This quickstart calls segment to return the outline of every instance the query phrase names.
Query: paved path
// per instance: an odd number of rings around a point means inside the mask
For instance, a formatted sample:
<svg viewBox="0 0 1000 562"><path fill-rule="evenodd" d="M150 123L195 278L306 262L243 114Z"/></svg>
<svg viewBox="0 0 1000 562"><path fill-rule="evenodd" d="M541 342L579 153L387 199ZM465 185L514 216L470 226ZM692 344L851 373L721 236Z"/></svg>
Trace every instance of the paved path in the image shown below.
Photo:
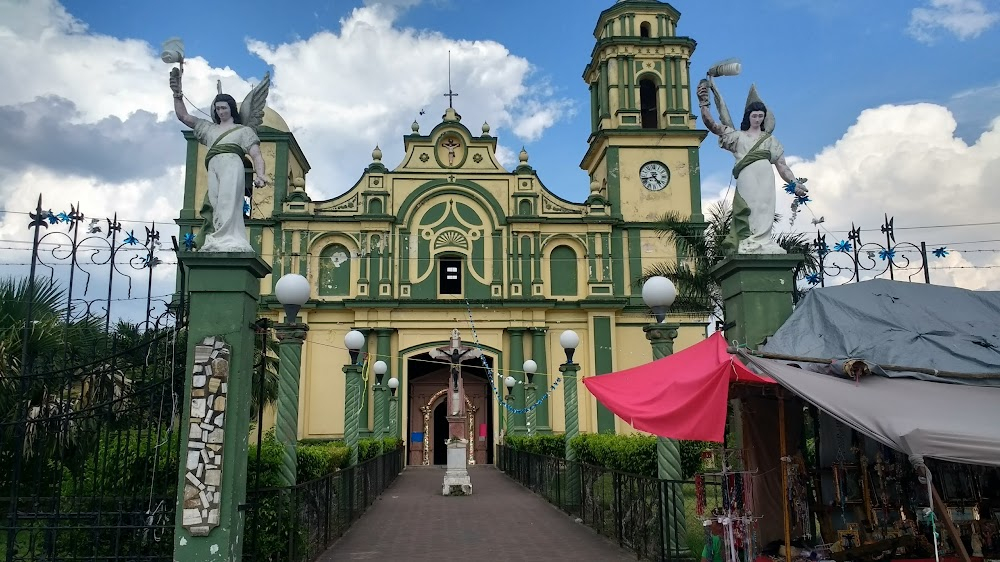
<svg viewBox="0 0 1000 562"><path fill-rule="evenodd" d="M397 480L346 534L319 558L320 562L357 560L460 561L479 559L494 561L615 561L636 560L635 555L618 547L524 488L492 466L474 466L469 468L474 491L472 497L446 497L441 495L444 467L408 467Z"/></svg>

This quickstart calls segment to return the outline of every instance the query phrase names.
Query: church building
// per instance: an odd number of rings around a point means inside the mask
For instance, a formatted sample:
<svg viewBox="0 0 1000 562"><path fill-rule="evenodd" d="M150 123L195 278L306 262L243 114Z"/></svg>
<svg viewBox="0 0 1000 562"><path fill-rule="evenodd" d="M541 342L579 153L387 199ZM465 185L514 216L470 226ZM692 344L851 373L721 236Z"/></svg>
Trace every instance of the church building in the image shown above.
<svg viewBox="0 0 1000 562"><path fill-rule="evenodd" d="M574 357L580 377L597 376L647 363L653 358L642 328L652 322L637 280L650 265L675 260L674 244L656 234L656 219L669 210L702 221L698 147L705 137L693 113L689 63L696 41L676 34L680 13L667 3L651 0L621 0L600 13L594 32L595 43L582 75L590 93L591 134L580 142L581 166L589 175L589 185L579 185L579 202L562 199L547 189L522 149L517 167L509 171L497 161L497 142L487 123L470 129L450 102L438 124L424 133L416 122L401 140L406 153L400 162L384 162L377 146L355 185L325 191L342 193L329 200L315 200L306 187L310 163L283 119L269 108L259 135L272 184L254 191L248 227L251 242L274 272L262 281L262 316L284 320L272 286L284 273L300 273L312 284L312 297L298 315L310 328L302 351L299 438L338 439L345 430L345 365L351 361L343 337L353 328L365 334L368 362L361 411L361 437L387 435L390 427L406 442L408 464L445 463L447 363L431 358L431 351L451 345L452 331L458 329L462 345L482 352L462 365L473 462L492 463L494 446L507 424L504 378L514 376L512 433L561 433L565 426L564 387L578 385L580 432L630 432L631 428L597 403L578 380L557 381L565 356L559 334L572 329L581 339ZM198 208L207 188L203 148L189 132L184 206L178 220L182 235L198 231ZM706 317L671 313L666 321L680 324L675 351L704 339ZM535 427L529 427L522 365L527 358L537 362ZM396 421L388 423L388 379L398 378ZM381 386L369 366L380 358L389 366Z"/></svg>

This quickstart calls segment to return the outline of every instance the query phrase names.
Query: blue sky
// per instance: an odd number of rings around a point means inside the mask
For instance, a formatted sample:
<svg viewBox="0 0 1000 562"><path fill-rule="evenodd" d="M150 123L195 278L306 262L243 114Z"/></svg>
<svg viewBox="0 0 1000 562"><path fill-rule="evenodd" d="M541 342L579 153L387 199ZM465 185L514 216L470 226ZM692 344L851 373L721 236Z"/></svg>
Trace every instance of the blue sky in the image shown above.
<svg viewBox="0 0 1000 562"><path fill-rule="evenodd" d="M699 41L692 63L692 75L699 78L713 62L734 56L743 59L744 75L719 82L730 98L741 101L750 82L756 82L766 101L781 119L779 137L792 154L811 154L836 141L866 107L924 101L959 107L952 97L964 91L998 86L1000 75L995 58L1000 46L1000 26L992 25L973 39L963 39L945 28L929 30L932 40L918 40L909 29L915 0L841 0L833 3L808 0L765 0L758 2L686 0L671 4L683 13L678 32ZM533 1L431 0L402 10L395 26L437 31L454 40L494 40L534 65L533 81L544 80L555 88L559 97L571 98L575 111L536 140L520 143L501 132L503 142L527 145L536 169L551 189L576 201L585 197L585 182L572 187L562 178L583 182L578 166L589 131L588 89L580 77L594 43L593 30L601 10L611 5L611 0ZM204 57L214 66L229 66L242 76L259 76L267 65L244 47L249 37L272 45L304 39L324 30L339 31L340 21L365 3L357 1L313 2L310 9L288 8L289 4L255 0L215 18L200 1L174 1L177 17L151 17L148 11L131 9L132 2L65 1L66 9L97 33L142 39L155 46L168 36L183 36L188 53ZM995 98L991 107L962 107L958 133L967 140L974 140L996 115ZM710 148L702 154L705 169L726 168L731 155ZM427 105L428 116L438 117L447 101L443 97ZM436 77L444 94L447 77L443 73ZM465 110L460 91L455 104L461 113ZM1000 10L997 0L985 0L985 5ZM402 140L396 138L379 141L384 145ZM323 164L310 153L316 167Z"/></svg>
<svg viewBox="0 0 1000 562"><path fill-rule="evenodd" d="M286 118L312 165L306 188L315 200L339 195L358 179L376 142L392 168L401 156L402 138L415 117L426 132L438 122L447 101L447 50L452 49L457 108L473 132L486 120L492 125L507 163L525 145L544 184L561 197L582 202L589 182L579 167L589 132L589 94L581 76L592 50L597 17L613 0L492 1L478 0L413 0L289 3L257 0L218 6L185 0L139 8L131 1L0 0L0 83L0 125L12 132L0 141L0 212L27 209L42 190L51 201L78 199L92 212L167 223L178 214L184 153L180 124L173 120L166 78L169 67L157 59L160 43L168 37L181 36L186 45L185 91L197 105L208 105L217 79L238 98L268 69L274 74L270 104ZM740 57L744 74L717 81L730 106L741 103L752 81L778 119L777 133L796 175L809 177L814 200L805 219L784 229L810 230L809 218L823 216L831 238L840 238L852 223L877 231L884 213L896 216L896 226L947 226L909 231L916 240L957 246L935 275L935 282L1000 290L1000 245L994 224L971 228L954 225L1000 221L992 185L1000 173L1000 93L1000 0L758 0L682 0L671 3L683 14L677 31L699 42L690 68L695 81L717 60ZM710 138L702 146L703 194L706 206L726 193L732 158ZM24 228L7 213L0 213L0 240L24 238ZM0 251L0 261L18 262Z"/></svg>

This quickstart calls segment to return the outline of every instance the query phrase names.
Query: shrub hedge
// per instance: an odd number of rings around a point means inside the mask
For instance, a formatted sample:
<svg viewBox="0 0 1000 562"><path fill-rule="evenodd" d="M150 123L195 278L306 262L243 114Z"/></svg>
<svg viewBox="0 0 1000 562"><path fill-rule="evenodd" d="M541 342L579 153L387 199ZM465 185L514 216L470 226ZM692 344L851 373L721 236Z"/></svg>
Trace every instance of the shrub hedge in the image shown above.
<svg viewBox="0 0 1000 562"><path fill-rule="evenodd" d="M620 471L652 477L657 477L656 446L656 436L633 434L626 435L608 434L580 434L572 439L570 443L579 461ZM565 457L565 443L563 435L537 435L532 437L522 436L508 436L506 443L513 448L532 453L561 457ZM697 441L680 441L683 480L689 479L701 469L701 453L713 444Z"/></svg>

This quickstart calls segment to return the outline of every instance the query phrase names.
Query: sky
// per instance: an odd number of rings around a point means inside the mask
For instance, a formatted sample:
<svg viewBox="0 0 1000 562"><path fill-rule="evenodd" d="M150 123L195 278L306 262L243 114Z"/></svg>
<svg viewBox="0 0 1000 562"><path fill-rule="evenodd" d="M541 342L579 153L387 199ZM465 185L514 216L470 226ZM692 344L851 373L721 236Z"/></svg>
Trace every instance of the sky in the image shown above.
<svg viewBox="0 0 1000 562"><path fill-rule="evenodd" d="M29 259L27 213L42 193L46 207L59 212L78 202L87 218L117 215L127 230L155 221L168 241L182 200L185 145L167 84L170 67L159 59L160 44L169 37L182 37L186 48L184 91L196 107L208 106L218 81L239 100L269 70L273 76L268 105L283 115L312 165L306 189L314 201L340 195L358 180L378 144L390 169L402 157L402 137L416 118L424 132L438 123L447 103L449 50L456 110L474 133L486 120L499 140L500 161L512 168L522 146L547 189L577 203L587 198L589 179L579 167L590 131L588 88L581 76L594 44L593 31L599 15L613 0L401 0L286 3L258 0L214 7L192 0L144 4L123 0L0 0L0 265L15 275ZM677 32L698 41L690 69L695 81L716 61L735 57L742 60L743 74L716 81L731 107L740 104L752 82L778 120L775 133L796 176L808 178L812 201L791 225L787 195L779 194L780 229L825 234L832 246L854 225L863 228L865 242L883 238L878 229L885 216L894 217L896 240L947 248L948 255L930 261L933 283L1000 291L1000 208L991 194L1000 163L1000 0L757 0L677 0L671 4L682 13ZM709 136L701 147L703 206L732 195L728 180L733 159ZM154 274L157 291L172 292L173 267L162 267ZM166 243L158 255L166 265L176 261Z"/></svg>

